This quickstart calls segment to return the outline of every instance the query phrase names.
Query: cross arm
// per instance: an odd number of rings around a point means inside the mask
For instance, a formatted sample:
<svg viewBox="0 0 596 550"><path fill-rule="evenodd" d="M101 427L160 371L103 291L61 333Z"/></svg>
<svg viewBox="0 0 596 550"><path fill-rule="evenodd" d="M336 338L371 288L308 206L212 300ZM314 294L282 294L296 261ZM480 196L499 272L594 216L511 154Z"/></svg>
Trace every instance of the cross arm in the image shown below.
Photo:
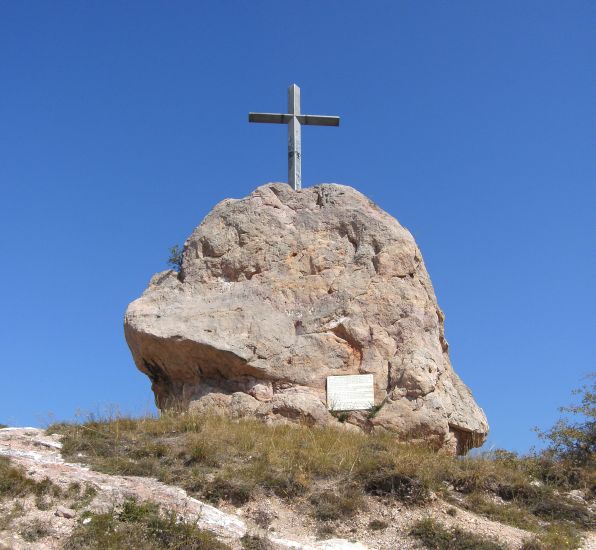
<svg viewBox="0 0 596 550"><path fill-rule="evenodd" d="M273 113L257 113L249 112L249 122L262 123L273 123L286 124L292 119L292 115L287 114Z"/></svg>
<svg viewBox="0 0 596 550"><path fill-rule="evenodd" d="M334 116L307 115L306 115L298 115L297 117L299 121L302 125L308 125L331 126L339 126L340 122L340 117Z"/></svg>

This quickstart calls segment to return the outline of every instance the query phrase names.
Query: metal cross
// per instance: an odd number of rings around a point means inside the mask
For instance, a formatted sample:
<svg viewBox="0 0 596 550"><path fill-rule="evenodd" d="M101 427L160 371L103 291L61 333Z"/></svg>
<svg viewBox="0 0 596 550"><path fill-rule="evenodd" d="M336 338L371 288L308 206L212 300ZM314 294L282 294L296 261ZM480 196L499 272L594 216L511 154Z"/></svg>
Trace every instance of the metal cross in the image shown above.
<svg viewBox="0 0 596 550"><path fill-rule="evenodd" d="M292 84L288 89L288 109L289 113L285 114L269 113L249 113L249 122L288 124L288 183L296 190L301 189L301 125L339 126L340 118L336 116L304 115L300 114L300 89L296 84Z"/></svg>

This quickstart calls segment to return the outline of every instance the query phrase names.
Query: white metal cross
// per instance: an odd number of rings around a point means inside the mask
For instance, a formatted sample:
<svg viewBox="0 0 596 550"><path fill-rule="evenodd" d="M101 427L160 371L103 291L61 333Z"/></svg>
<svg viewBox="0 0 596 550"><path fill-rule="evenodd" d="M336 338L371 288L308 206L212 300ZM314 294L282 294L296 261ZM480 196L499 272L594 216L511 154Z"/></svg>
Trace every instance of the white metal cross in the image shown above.
<svg viewBox="0 0 596 550"><path fill-rule="evenodd" d="M300 114L300 89L296 84L292 84L288 89L288 114L270 113L249 113L249 122L288 124L288 183L296 190L301 189L301 125L307 125L330 126L339 126L340 118L336 116L304 115Z"/></svg>

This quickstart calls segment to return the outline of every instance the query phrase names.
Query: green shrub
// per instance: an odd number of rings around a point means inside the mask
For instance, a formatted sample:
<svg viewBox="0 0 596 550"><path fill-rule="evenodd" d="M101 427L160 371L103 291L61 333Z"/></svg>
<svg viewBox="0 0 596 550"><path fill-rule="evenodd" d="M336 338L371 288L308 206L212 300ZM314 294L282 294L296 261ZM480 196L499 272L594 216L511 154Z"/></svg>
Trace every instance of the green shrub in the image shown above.
<svg viewBox="0 0 596 550"><path fill-rule="evenodd" d="M64 545L64 550L120 550L124 548L131 550L229 550L228 546L218 541L212 533L199 529L195 524L179 521L174 513L164 515L160 514L158 506L152 503L139 503L133 500L129 500L124 503L123 509L119 512L100 514L85 513Z"/></svg>
<svg viewBox="0 0 596 550"><path fill-rule="evenodd" d="M596 373L591 373L588 377L591 381L573 392L576 395L580 396L580 402L567 407L562 407L558 409L569 416L560 419L553 427L546 431L536 430L541 438L548 442L549 450L557 457L564 460L568 460L577 465L596 467Z"/></svg>
<svg viewBox="0 0 596 550"><path fill-rule="evenodd" d="M247 550L272 550L272 545L266 539L258 536L250 535L246 535L241 538L242 549Z"/></svg>
<svg viewBox="0 0 596 550"><path fill-rule="evenodd" d="M395 472L380 472L379 474L368 479L365 485L365 489L368 493L379 496L392 496L405 503L410 504L421 504L427 501L429 497L429 490L420 479L410 476Z"/></svg>
<svg viewBox="0 0 596 550"><path fill-rule="evenodd" d="M506 550L506 546L465 531L458 528L451 530L446 528L431 518L427 518L416 523L411 530L410 534L422 542L427 549L434 550Z"/></svg>
<svg viewBox="0 0 596 550"><path fill-rule="evenodd" d="M371 520L368 525L369 529L377 531L386 529L389 525L387 522L380 520Z"/></svg>
<svg viewBox="0 0 596 550"><path fill-rule="evenodd" d="M341 493L336 493L329 491L314 494L309 498L314 510L313 514L315 518L321 521L330 521L342 519L353 516L363 505L363 500L362 495L357 489L353 490L347 488Z"/></svg>
<svg viewBox="0 0 596 550"><path fill-rule="evenodd" d="M184 249L177 244L170 248L170 254L167 263L171 268L178 272L182 268L183 256Z"/></svg>
<svg viewBox="0 0 596 550"><path fill-rule="evenodd" d="M254 489L254 484L233 476L222 475L215 478L206 488L205 495L208 499L216 504L223 500L228 501L236 506L240 506L248 502Z"/></svg>

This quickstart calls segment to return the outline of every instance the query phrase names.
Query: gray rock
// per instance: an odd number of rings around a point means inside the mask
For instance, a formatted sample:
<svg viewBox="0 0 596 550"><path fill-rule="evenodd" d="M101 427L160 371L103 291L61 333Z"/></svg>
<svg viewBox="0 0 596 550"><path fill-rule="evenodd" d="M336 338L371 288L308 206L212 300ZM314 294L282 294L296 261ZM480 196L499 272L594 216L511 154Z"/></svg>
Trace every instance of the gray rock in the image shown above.
<svg viewBox="0 0 596 550"><path fill-rule="evenodd" d="M252 415L271 421L290 419L318 425L338 422L325 408L326 376L373 373L375 380L375 402L382 407L375 415L360 411L349 413L347 422L366 430L391 430L402 438L428 441L447 450L460 453L483 442L488 432L487 418L450 365L443 318L419 250L410 232L354 188L328 183L294 192L287 184L267 184L240 200L227 199L216 205L185 243L181 273L170 271L155 274L143 295L129 305L125 318L125 334L137 367L150 377L158 408L186 405L195 410L214 409L236 416Z"/></svg>
<svg viewBox="0 0 596 550"><path fill-rule="evenodd" d="M63 506L58 506L54 514L55 516L62 517L67 519L71 519L75 517L77 513L73 510Z"/></svg>

